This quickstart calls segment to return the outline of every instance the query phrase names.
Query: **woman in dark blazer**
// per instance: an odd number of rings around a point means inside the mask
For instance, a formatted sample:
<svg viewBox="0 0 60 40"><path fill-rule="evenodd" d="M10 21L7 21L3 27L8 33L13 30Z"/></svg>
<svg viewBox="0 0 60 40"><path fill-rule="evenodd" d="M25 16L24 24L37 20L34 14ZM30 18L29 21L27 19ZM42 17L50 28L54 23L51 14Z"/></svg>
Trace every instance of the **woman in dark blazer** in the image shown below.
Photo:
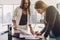
<svg viewBox="0 0 60 40"><path fill-rule="evenodd" d="M36 8L37 12L43 14L41 13L45 13L45 19L44 24L45 22L45 28L39 33L42 34L45 32L44 37L48 37L46 36L50 35L50 31L52 31L55 37L59 37L60 35L60 30L59 32L60 28L60 16L58 12L54 6L49 6L42 1L37 1L35 4L35 10ZM38 34L38 33L37 32L37 34Z"/></svg>

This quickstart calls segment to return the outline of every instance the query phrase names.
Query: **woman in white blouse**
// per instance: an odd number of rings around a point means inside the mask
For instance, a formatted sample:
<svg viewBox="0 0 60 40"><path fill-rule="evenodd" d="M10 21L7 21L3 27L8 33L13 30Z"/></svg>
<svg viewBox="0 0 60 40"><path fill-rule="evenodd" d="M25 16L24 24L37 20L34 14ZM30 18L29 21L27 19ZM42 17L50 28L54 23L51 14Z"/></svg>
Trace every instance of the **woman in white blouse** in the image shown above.
<svg viewBox="0 0 60 40"><path fill-rule="evenodd" d="M13 17L12 21L14 26L14 30L18 29L19 30L23 29L21 30L28 30L28 25L30 29L30 31L33 35L34 33L32 30L32 28L30 22L31 22L30 19L31 14L30 13L30 0L21 0L21 5L15 9L13 16ZM20 33L17 31L16 31L16 33ZM29 31L25 31L27 32Z"/></svg>

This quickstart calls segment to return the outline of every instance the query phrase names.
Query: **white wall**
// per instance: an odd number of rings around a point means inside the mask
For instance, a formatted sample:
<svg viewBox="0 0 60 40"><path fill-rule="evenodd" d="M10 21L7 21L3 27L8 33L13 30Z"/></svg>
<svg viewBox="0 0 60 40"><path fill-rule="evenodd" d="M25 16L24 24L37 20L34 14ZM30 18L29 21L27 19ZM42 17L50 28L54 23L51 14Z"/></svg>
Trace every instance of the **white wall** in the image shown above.
<svg viewBox="0 0 60 40"><path fill-rule="evenodd" d="M58 8L57 9L57 4L60 3L60 0L40 0L43 1L49 6L52 5L59 11L60 14L60 7ZM39 1L37 0L31 0L31 4L35 4L36 1Z"/></svg>
<svg viewBox="0 0 60 40"><path fill-rule="evenodd" d="M0 4L20 4L20 1L22 0L0 0ZM43 1L49 5L53 5L56 6L56 4L60 2L60 0L41 0ZM33 4L37 1L39 0L31 0L32 5Z"/></svg>
<svg viewBox="0 0 60 40"><path fill-rule="evenodd" d="M56 8L56 4L59 3L60 3L60 0L42 0L40 1L44 1L46 4L55 6ZM39 1L37 0L31 0L31 3L34 4L35 4L36 1Z"/></svg>
<svg viewBox="0 0 60 40"><path fill-rule="evenodd" d="M20 4L20 1L22 0L0 0L0 4Z"/></svg>

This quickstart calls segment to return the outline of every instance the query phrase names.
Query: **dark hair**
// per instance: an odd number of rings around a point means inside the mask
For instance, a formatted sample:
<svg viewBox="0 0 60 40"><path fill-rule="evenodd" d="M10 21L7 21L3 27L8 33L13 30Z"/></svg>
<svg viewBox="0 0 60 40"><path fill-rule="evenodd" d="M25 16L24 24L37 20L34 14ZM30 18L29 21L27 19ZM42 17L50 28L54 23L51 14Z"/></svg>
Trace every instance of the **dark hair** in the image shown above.
<svg viewBox="0 0 60 40"><path fill-rule="evenodd" d="M24 9L22 8L24 8L25 0L21 0L21 3L20 8ZM28 11L30 15L30 0L28 0Z"/></svg>
<svg viewBox="0 0 60 40"><path fill-rule="evenodd" d="M20 8L24 9L22 8L24 8L25 0L21 0L21 3ZM28 0L28 8L30 8L30 0Z"/></svg>

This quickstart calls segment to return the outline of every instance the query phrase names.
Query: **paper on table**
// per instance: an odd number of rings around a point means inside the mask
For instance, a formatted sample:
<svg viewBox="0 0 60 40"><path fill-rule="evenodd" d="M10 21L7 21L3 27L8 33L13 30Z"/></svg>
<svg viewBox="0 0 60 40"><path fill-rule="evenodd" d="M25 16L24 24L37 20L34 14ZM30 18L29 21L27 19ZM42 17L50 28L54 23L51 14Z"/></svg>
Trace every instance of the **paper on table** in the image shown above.
<svg viewBox="0 0 60 40"><path fill-rule="evenodd" d="M40 39L35 37L37 36L33 35L24 35L20 34L20 38L31 39Z"/></svg>
<svg viewBox="0 0 60 40"><path fill-rule="evenodd" d="M27 31L29 30L18 29L18 27L16 31L20 33L21 34L30 35L32 34Z"/></svg>
<svg viewBox="0 0 60 40"><path fill-rule="evenodd" d="M36 39L34 35L33 35L28 32L26 31L28 30L19 29L21 30L17 29L19 32L20 30L20 38L31 39Z"/></svg>

